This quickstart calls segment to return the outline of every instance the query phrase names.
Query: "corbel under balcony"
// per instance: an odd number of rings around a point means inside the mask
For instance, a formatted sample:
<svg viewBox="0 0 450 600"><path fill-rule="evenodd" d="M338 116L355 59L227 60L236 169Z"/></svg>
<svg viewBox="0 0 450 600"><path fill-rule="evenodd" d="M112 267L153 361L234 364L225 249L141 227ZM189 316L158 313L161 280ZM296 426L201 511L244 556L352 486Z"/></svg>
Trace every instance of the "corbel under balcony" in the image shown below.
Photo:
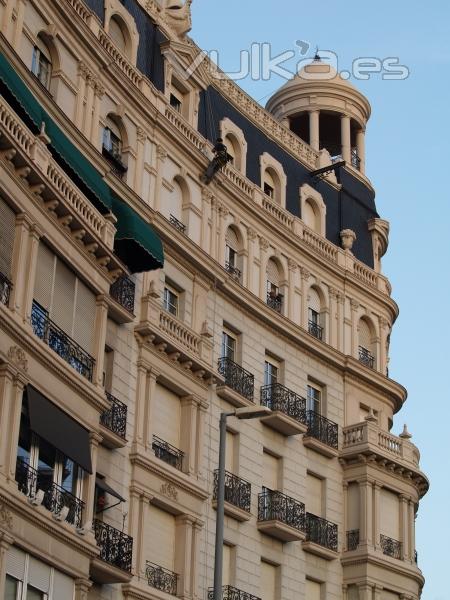
<svg viewBox="0 0 450 600"><path fill-rule="evenodd" d="M194 376L205 382L209 382L214 378L220 378L212 365L212 359L213 345L210 332L206 323L200 334L194 331L179 319L162 308L159 297L150 294L142 298L141 322L135 327L135 332L139 335L145 344L149 345L157 351L162 353L181 367L192 372Z"/></svg>

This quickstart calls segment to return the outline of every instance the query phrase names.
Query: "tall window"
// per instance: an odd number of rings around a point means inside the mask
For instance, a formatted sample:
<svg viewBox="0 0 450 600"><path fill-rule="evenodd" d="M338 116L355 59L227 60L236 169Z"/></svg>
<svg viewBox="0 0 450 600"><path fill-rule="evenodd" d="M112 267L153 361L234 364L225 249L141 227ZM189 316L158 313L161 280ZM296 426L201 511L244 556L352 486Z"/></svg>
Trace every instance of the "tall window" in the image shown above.
<svg viewBox="0 0 450 600"><path fill-rule="evenodd" d="M222 334L222 358L228 358L234 362L236 358L236 338L229 333L224 331Z"/></svg>
<svg viewBox="0 0 450 600"><path fill-rule="evenodd" d="M270 386L275 384L278 382L279 372L279 368L272 362L267 360L265 361L264 378L264 386Z"/></svg>
<svg viewBox="0 0 450 600"><path fill-rule="evenodd" d="M52 69L51 55L47 47L44 43L42 39L38 37L37 44L34 46L32 58L32 66L31 71L38 79L43 86L47 89L49 89L50 85Z"/></svg>
<svg viewBox="0 0 450 600"><path fill-rule="evenodd" d="M177 317L179 316L179 297L177 293L171 288L166 285L164 289L163 304L164 310Z"/></svg>
<svg viewBox="0 0 450 600"><path fill-rule="evenodd" d="M102 148L102 153L111 165L112 171L117 177L122 178L127 170L123 157L123 141L120 129L117 123L110 117L108 117L103 131Z"/></svg>
<svg viewBox="0 0 450 600"><path fill-rule="evenodd" d="M235 231L232 227L228 227L226 234L225 262L225 269L238 280L241 275L241 271L238 264L239 260L238 249L239 251L239 242L238 237Z"/></svg>
<svg viewBox="0 0 450 600"><path fill-rule="evenodd" d="M170 95L170 104L172 108L176 111L181 114L182 110L182 101L176 94L172 93Z"/></svg>
<svg viewBox="0 0 450 600"><path fill-rule="evenodd" d="M109 35L112 39L119 50L124 54L128 56L128 48L127 39L124 33L124 26L120 20L115 16L110 19L109 26Z"/></svg>
<svg viewBox="0 0 450 600"><path fill-rule="evenodd" d="M321 410L321 390L314 386L308 384L307 389L307 410L316 412L316 413L320 414Z"/></svg>
<svg viewBox="0 0 450 600"><path fill-rule="evenodd" d="M308 330L310 334L319 339L322 340L323 334L323 328L321 324L321 303L319 295L317 291L313 288L310 288L308 296Z"/></svg>

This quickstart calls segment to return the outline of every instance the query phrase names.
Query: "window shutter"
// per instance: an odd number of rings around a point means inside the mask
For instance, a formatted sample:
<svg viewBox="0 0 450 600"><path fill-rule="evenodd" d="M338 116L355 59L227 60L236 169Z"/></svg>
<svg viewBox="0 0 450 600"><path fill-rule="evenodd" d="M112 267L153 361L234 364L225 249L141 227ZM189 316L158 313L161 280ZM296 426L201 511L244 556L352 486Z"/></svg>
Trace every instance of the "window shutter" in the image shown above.
<svg viewBox="0 0 450 600"><path fill-rule="evenodd" d="M359 345L369 350L371 349L372 344L371 339L371 335L369 327L367 323L362 319L359 322Z"/></svg>
<svg viewBox="0 0 450 600"><path fill-rule="evenodd" d="M398 495L385 489L381 489L380 500L381 505L380 510L382 517L380 525L380 530L381 534L399 541L399 500Z"/></svg>
<svg viewBox="0 0 450 600"><path fill-rule="evenodd" d="M29 560L28 579L28 583L39 590L48 594L50 590L50 578L51 568L46 564L30 556Z"/></svg>
<svg viewBox="0 0 450 600"><path fill-rule="evenodd" d="M235 455L235 444L236 436L232 432L228 431L226 433L226 446L225 467L226 471L231 472L229 473L234 473Z"/></svg>
<svg viewBox="0 0 450 600"><path fill-rule="evenodd" d="M14 546L11 546L8 550L6 556L6 573L19 580L24 581L25 563L26 554Z"/></svg>
<svg viewBox="0 0 450 600"><path fill-rule="evenodd" d="M227 245L231 248L237 252L239 244L237 235L235 231L230 227L227 229L226 236L226 245Z"/></svg>
<svg viewBox="0 0 450 600"><path fill-rule="evenodd" d="M73 337L74 310L75 294L75 288L76 278L74 274L61 260L57 259L55 273L55 279L52 305L50 313L51 319L69 336Z"/></svg>
<svg viewBox="0 0 450 600"><path fill-rule="evenodd" d="M262 560L261 565L261 600L275 600L276 596L276 581L277 569L275 566L268 563ZM307 596L308 600L309 600L309 596Z"/></svg>
<svg viewBox="0 0 450 600"><path fill-rule="evenodd" d="M276 263L273 259L269 259L266 270L267 276L268 281L278 287L279 287L279 280L280 280L278 267Z"/></svg>
<svg viewBox="0 0 450 600"><path fill-rule="evenodd" d="M96 307L96 300L95 296L83 282L77 279L76 292L76 297L75 316L73 332L73 339L86 351L91 354L93 353L94 339L94 334Z"/></svg>
<svg viewBox="0 0 450 600"><path fill-rule="evenodd" d="M73 600L74 594L74 583L73 579L67 576L59 571L55 570L54 574L53 587L53 598L56 600L60 598L66 600Z"/></svg>
<svg viewBox="0 0 450 600"><path fill-rule="evenodd" d="M148 533L145 537L147 544L146 556L148 556L150 561L164 568L174 571L175 540L176 524L175 517L171 514L153 505L149 505L149 514L146 522L148 527Z"/></svg>
<svg viewBox="0 0 450 600"><path fill-rule="evenodd" d="M224 543L223 548L223 574L222 579L223 585L232 585L231 578L231 565L232 551L232 547Z"/></svg>
<svg viewBox="0 0 450 600"><path fill-rule="evenodd" d="M0 272L9 279L11 278L11 271L13 251L16 215L13 210L8 206L4 200L0 198Z"/></svg>
<svg viewBox="0 0 450 600"><path fill-rule="evenodd" d="M348 530L358 530L360 527L360 523L359 514L360 510L359 493L359 485L356 483L351 483L348 485L347 498L347 506Z"/></svg>
<svg viewBox="0 0 450 600"><path fill-rule="evenodd" d="M157 383L155 391L155 404L154 427L154 434L163 440L179 449L180 439L181 404L178 396L167 388Z"/></svg>
<svg viewBox="0 0 450 600"><path fill-rule="evenodd" d="M310 308L318 313L322 312L321 311L321 304L319 295L315 289L314 288L310 288L308 296L309 296L309 308Z"/></svg>
<svg viewBox="0 0 450 600"><path fill-rule="evenodd" d="M263 452L263 486L268 488L272 490L278 490L278 467L279 463L276 457L266 452Z"/></svg>
<svg viewBox="0 0 450 600"><path fill-rule="evenodd" d="M40 242L38 250L35 284L34 293L34 298L41 306L47 310L50 310L52 302L55 262L56 257L50 249L44 244Z"/></svg>
<svg viewBox="0 0 450 600"><path fill-rule="evenodd" d="M308 579L306 581L306 593L305 598L307 598L307 600L321 600L321 584Z"/></svg>
<svg viewBox="0 0 450 600"><path fill-rule="evenodd" d="M322 516L322 480L315 476L307 473L307 499L308 499L306 508L308 512L320 517Z"/></svg>

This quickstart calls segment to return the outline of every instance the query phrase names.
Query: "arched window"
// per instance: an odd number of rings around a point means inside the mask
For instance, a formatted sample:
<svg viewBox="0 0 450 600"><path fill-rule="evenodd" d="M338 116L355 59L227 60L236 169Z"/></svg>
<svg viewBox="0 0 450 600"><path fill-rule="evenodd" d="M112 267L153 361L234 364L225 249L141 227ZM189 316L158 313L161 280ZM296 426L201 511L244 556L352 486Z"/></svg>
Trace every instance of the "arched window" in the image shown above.
<svg viewBox="0 0 450 600"><path fill-rule="evenodd" d="M227 147L227 151L232 158L232 160L230 161L235 168L240 171L242 170L242 150L237 139L233 135L229 134L224 138L224 142Z"/></svg>
<svg viewBox="0 0 450 600"><path fill-rule="evenodd" d="M280 271L277 262L272 258L267 262L266 275L267 295L266 302L271 308L281 313L283 304L283 297L280 291Z"/></svg>
<svg viewBox="0 0 450 600"><path fill-rule="evenodd" d="M117 120L112 115L108 115L103 131L102 148L102 153L107 159L111 166L113 173L120 178L122 178L127 170L127 168L123 160L123 136Z"/></svg>
<svg viewBox="0 0 450 600"><path fill-rule="evenodd" d="M304 204L303 216L303 220L306 225L315 232L320 233L320 222L318 212L316 208L315 204L308 200Z"/></svg>
<svg viewBox="0 0 450 600"><path fill-rule="evenodd" d="M300 202L301 218L306 226L322 236L326 236L326 206L320 193L311 186L307 184L303 184L300 189Z"/></svg>
<svg viewBox="0 0 450 600"><path fill-rule="evenodd" d="M261 176L261 187L264 193L283 208L285 208L286 202L286 190L287 178L282 165L269 154L266 152L260 156Z"/></svg>
<svg viewBox="0 0 450 600"><path fill-rule="evenodd" d="M241 277L241 256L239 255L240 247L239 237L234 227L229 226L226 233L225 264L225 268L235 279L239 281Z"/></svg>
<svg viewBox="0 0 450 600"><path fill-rule="evenodd" d="M278 201L277 196L277 192L276 175L271 169L266 169L264 173L263 185L263 189L264 193L272 199Z"/></svg>
<svg viewBox="0 0 450 600"><path fill-rule="evenodd" d="M323 327L321 309L322 311L321 300L318 292L315 288L310 288L308 296L308 329L309 333L321 341L323 338Z"/></svg>
<svg viewBox="0 0 450 600"><path fill-rule="evenodd" d="M36 44L33 49L32 64L31 70L32 72L46 89L50 88L51 77L52 73L52 61L49 49L41 36L38 36Z"/></svg>
<svg viewBox="0 0 450 600"><path fill-rule="evenodd" d="M187 229L185 220L186 216L183 210L183 208L189 200L189 188L182 176L176 175L170 183L170 186L168 185L163 186L162 190L161 209L162 214L169 220L173 227L182 233L186 233L186 229Z"/></svg>
<svg viewBox="0 0 450 600"><path fill-rule="evenodd" d="M375 352L374 333L373 328L367 319L361 318L358 325L358 357L360 362L371 368L375 368Z"/></svg>
<svg viewBox="0 0 450 600"><path fill-rule="evenodd" d="M125 55L128 55L127 50L127 35L123 32L126 31L124 24L121 21L117 16L113 16L110 20L109 27L109 35L118 49Z"/></svg>
<svg viewBox="0 0 450 600"><path fill-rule="evenodd" d="M220 132L229 153L233 158L232 163L235 169L246 175L246 165L247 143L243 131L233 123L230 119L226 117L220 122Z"/></svg>

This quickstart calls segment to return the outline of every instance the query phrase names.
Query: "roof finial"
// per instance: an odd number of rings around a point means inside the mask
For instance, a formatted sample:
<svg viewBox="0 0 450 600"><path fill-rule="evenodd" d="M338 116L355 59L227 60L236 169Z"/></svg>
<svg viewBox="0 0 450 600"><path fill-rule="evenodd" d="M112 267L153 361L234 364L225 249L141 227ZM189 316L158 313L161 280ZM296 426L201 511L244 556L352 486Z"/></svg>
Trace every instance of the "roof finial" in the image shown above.
<svg viewBox="0 0 450 600"><path fill-rule="evenodd" d="M316 49L316 50L314 58L315 61L320 61L321 59L321 58L319 54L319 47L317 44Z"/></svg>

